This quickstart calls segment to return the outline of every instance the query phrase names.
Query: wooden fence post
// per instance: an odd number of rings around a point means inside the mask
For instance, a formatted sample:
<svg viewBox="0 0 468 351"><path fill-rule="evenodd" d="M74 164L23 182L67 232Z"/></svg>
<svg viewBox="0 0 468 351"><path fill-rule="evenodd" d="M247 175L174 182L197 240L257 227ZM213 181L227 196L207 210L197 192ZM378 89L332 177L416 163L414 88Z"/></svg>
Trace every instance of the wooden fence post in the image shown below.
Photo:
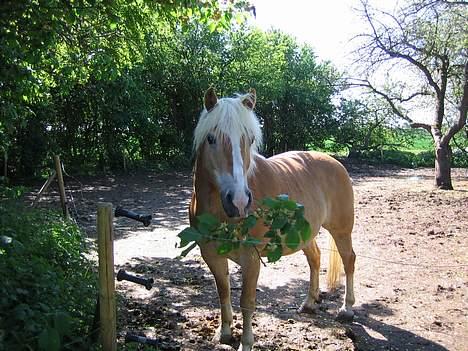
<svg viewBox="0 0 468 351"><path fill-rule="evenodd" d="M99 295L100 303L100 328L101 342L103 347L103 351L117 351L116 338L116 311L114 265L113 240L113 221L112 204L108 203L98 203L97 219L98 241L99 267Z"/></svg>
<svg viewBox="0 0 468 351"><path fill-rule="evenodd" d="M54 179L56 175L56 171L54 170L48 179L41 188L36 196L36 197L32 205L33 207L36 206L40 199L43 194L44 193L45 193L47 189Z"/></svg>
<svg viewBox="0 0 468 351"><path fill-rule="evenodd" d="M55 169L57 177L59 187L60 199L64 217L67 218L69 217L66 201L65 190L62 172L62 168L59 156L55 155L54 157Z"/></svg>

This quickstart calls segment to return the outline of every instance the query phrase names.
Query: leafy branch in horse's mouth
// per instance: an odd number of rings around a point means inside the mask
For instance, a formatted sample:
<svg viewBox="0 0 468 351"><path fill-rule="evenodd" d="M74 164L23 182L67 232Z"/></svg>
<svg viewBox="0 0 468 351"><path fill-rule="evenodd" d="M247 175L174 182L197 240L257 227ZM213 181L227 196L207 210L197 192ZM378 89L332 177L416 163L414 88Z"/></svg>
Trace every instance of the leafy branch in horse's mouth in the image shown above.
<svg viewBox="0 0 468 351"><path fill-rule="evenodd" d="M285 246L290 249L295 250L300 244L309 240L311 236L311 229L309 223L304 217L304 206L289 199L288 195L280 195L275 198L265 198L260 202L260 206L251 214L237 223L222 222L216 217L209 213L204 213L196 217L195 226L186 228L179 233L180 242L179 248L188 247L181 252L181 256L186 256L198 243L212 241L217 242L217 254L226 255L242 246L260 248L260 253L267 256L269 262L277 262L283 254ZM267 229L262 238L251 235L251 230L258 224L263 224Z"/></svg>

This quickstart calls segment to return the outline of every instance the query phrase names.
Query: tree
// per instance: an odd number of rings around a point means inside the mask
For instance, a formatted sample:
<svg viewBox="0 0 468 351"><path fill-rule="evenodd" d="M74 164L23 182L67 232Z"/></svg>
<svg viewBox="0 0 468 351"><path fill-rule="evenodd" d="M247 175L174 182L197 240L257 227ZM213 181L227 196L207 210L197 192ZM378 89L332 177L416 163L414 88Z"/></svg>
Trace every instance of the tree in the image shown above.
<svg viewBox="0 0 468 351"><path fill-rule="evenodd" d="M60 106L57 101L68 103L72 94L78 95L81 89L90 92L88 102L95 101L94 109L110 99L100 101L91 93L93 88L105 90L131 69L141 63L146 54L148 36L160 22L172 22L182 29L186 23L195 18L213 31L220 31L241 20L245 10L250 10L251 6L246 1L238 0L222 3L217 0L139 0L131 1L121 0L111 1L77 0L64 1L58 0L5 0L0 2L0 150L4 154L5 170L7 155L15 152L15 148L23 151L17 136L23 132L32 131L40 125L40 132L48 135L51 127L49 120L60 107L72 110L75 106ZM79 125L74 131L57 121L56 126L79 138L85 132ZM94 115L90 114L88 120L99 127L110 121L93 120ZM112 145L114 129L108 131L110 138L107 143ZM43 155L35 154L32 158L41 163ZM48 123L37 123L39 119ZM107 112L100 115L107 118ZM71 118L82 118L77 116L67 116Z"/></svg>
<svg viewBox="0 0 468 351"><path fill-rule="evenodd" d="M466 124L468 105L468 36L465 25L468 21L467 2L432 0L409 0L402 6L393 11L376 10L365 0L361 0L361 14L368 25L369 31L356 37L360 41L359 46L355 53L357 57L356 63L365 67L364 78L352 79L352 85L363 87L385 99L397 116L409 123L412 128L422 128L431 134L434 142L435 158L435 185L441 189L453 189L451 178L451 140ZM414 109L414 103L431 107L434 113L431 124L416 122L409 105ZM385 82L376 83L376 77Z"/></svg>
<svg viewBox="0 0 468 351"><path fill-rule="evenodd" d="M388 117L393 113L388 105L382 98L374 97L362 100L346 99L342 99L335 113L335 119L337 124L335 132L333 134L334 146L335 152L346 146L348 150L348 157L361 157L367 153L377 152L378 151L382 154L384 148L396 148L408 144L406 136L398 127L397 121Z"/></svg>
<svg viewBox="0 0 468 351"><path fill-rule="evenodd" d="M338 72L329 62L318 62L313 49L309 46L300 44L293 37L276 30L265 32L245 28L230 34L230 48L227 57L225 68L219 78L219 82L226 92L245 91L246 86L256 87L258 99L256 111L263 126L264 152L268 156L289 150L300 149L304 150L314 147L321 147L331 132L333 121L331 117L334 108L331 100L337 92L335 83L338 79Z"/></svg>

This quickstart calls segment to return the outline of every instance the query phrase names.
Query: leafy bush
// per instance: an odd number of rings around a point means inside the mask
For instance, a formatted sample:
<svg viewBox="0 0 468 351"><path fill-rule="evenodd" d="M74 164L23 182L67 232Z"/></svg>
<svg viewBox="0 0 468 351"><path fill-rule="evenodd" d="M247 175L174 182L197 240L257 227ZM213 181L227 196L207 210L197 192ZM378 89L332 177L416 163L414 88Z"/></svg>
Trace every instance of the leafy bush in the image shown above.
<svg viewBox="0 0 468 351"><path fill-rule="evenodd" d="M93 315L96 296L96 280L91 265L83 255L84 251L83 241L77 226L69 221L65 221L56 213L43 210L30 209L11 199L20 195L20 190L0 188L0 270L2 274L2 284L0 284L0 350L89 350L91 346L86 337Z"/></svg>
<svg viewBox="0 0 468 351"><path fill-rule="evenodd" d="M218 218L208 213L204 213L198 216L196 226L186 228L177 235L181 238L180 247L184 247L191 243L191 245L180 254L184 256L200 242L207 241L214 241L218 242L217 251L219 255L226 255L242 246L249 247L255 247L262 244L262 240L250 235L250 231L260 220L269 229L263 236L268 239L262 251L266 253L269 262L276 262L283 256L283 245L294 250L302 243L310 239L311 235L310 225L304 217L304 207L289 199L287 195L280 195L275 198L266 198L262 200L261 205L254 213L237 223L220 222Z"/></svg>
<svg viewBox="0 0 468 351"><path fill-rule="evenodd" d="M415 153L407 151L397 150L376 150L374 151L362 152L359 157L360 159L365 160L372 163L383 163L392 164L400 166L409 168L422 167L434 167L434 151L427 151Z"/></svg>
<svg viewBox="0 0 468 351"><path fill-rule="evenodd" d="M468 152L464 150L456 150L453 152L452 165L455 167L468 168Z"/></svg>
<svg viewBox="0 0 468 351"><path fill-rule="evenodd" d="M434 151L432 150L416 152L412 152L400 150L385 150L379 151L362 152L359 158L368 162L381 164L382 163L392 164L408 168L425 167L434 167L435 159ZM461 151L453 152L452 163L452 167L468 167L468 157Z"/></svg>

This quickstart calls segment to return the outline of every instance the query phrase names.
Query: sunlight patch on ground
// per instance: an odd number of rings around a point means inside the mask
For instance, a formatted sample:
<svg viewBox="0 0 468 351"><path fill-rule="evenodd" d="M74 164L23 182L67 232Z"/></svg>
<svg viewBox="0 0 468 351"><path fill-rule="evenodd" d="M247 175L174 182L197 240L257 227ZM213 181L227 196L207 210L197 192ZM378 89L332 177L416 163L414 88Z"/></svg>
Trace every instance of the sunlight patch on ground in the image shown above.
<svg viewBox="0 0 468 351"><path fill-rule="evenodd" d="M134 257L143 258L153 258L157 257L174 258L178 257L179 251L176 247L180 241L176 235L179 231L170 231L164 228L159 228L152 231L145 232L139 231L130 231L126 232L126 238L115 240L114 245L115 265L121 265L131 261Z"/></svg>
<svg viewBox="0 0 468 351"><path fill-rule="evenodd" d="M372 338L377 340L388 341L388 340L385 336L378 332L366 326L367 325L360 324L360 325L366 332ZM358 322L357 324L359 324Z"/></svg>

